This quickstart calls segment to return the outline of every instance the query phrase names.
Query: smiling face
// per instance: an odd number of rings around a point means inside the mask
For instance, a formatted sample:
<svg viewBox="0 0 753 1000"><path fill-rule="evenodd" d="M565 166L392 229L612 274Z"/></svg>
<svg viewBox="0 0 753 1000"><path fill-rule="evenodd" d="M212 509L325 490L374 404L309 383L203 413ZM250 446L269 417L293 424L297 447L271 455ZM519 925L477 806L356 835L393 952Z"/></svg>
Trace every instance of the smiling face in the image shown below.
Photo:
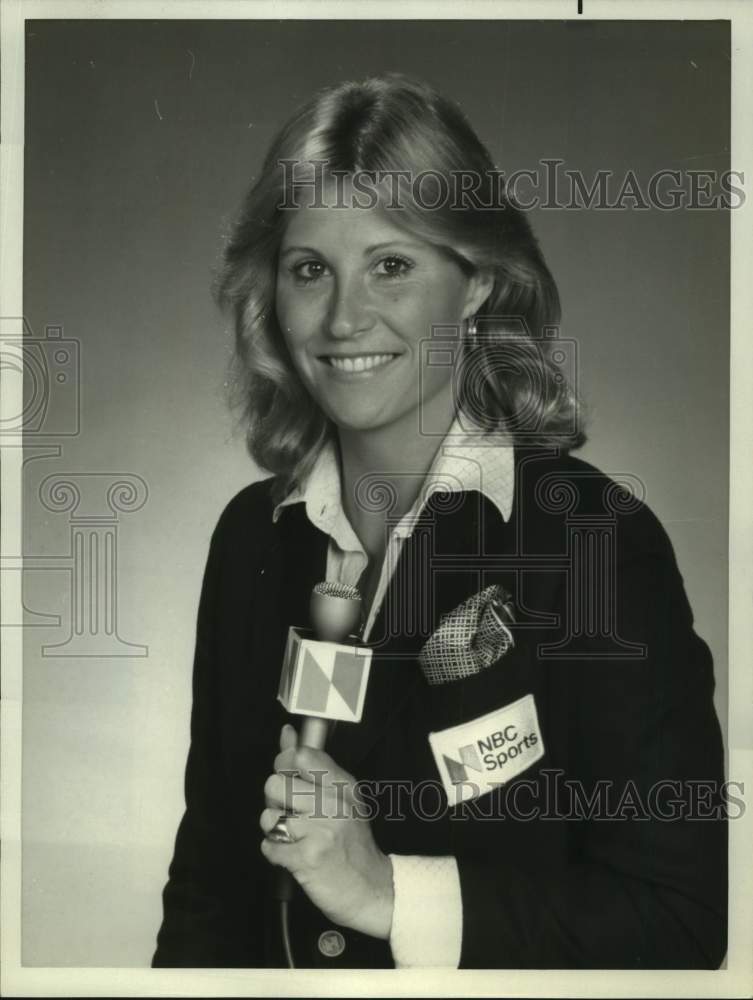
<svg viewBox="0 0 753 1000"><path fill-rule="evenodd" d="M420 344L431 336L433 323L457 327L476 311L490 292L491 282L478 276L467 276L453 260L436 247L395 226L379 207L367 210L350 205L343 208L298 208L292 215L280 247L276 288L277 318L296 369L314 400L339 428L362 431L403 424L407 433L417 433L419 405L435 427L443 419L448 427L454 413L451 366L425 364ZM432 346L453 348L457 353L458 337L444 344L433 337Z"/></svg>

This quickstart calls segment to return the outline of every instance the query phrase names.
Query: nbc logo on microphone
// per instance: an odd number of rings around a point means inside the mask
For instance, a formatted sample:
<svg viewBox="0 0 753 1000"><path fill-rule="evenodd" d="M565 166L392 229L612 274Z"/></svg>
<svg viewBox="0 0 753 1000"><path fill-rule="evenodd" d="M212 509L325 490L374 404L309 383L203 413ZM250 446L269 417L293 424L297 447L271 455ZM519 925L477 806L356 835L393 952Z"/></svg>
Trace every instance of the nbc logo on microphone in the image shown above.
<svg viewBox="0 0 753 1000"><path fill-rule="evenodd" d="M358 723L362 715L372 655L372 651L369 647L316 640L310 630L291 628L288 636L278 694L278 699L289 713Z"/></svg>

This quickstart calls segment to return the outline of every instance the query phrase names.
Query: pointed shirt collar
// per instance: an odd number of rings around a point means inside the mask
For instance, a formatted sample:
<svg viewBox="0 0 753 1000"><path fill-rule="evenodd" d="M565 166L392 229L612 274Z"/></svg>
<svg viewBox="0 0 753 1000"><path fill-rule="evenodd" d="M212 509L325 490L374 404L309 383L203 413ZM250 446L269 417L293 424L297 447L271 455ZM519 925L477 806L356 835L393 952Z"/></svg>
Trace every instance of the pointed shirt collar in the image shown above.
<svg viewBox="0 0 753 1000"><path fill-rule="evenodd" d="M492 502L506 522L510 520L514 489L514 457L512 437L507 431L485 431L464 415L458 415L455 419L437 452L414 505L395 526L395 532L404 537L409 536L429 497L436 491L454 493L473 490L480 492ZM284 508L296 503L304 503L309 520L334 540L343 551L361 550L362 546L342 508L339 461L335 442L330 438L321 450L306 480L273 509L273 522L278 520Z"/></svg>

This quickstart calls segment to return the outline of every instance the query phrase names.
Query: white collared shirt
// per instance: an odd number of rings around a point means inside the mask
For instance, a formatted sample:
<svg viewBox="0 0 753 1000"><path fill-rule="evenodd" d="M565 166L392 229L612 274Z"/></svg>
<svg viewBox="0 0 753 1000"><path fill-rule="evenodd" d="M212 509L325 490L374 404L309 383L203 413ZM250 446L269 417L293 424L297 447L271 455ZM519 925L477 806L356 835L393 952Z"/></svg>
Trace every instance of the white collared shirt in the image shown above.
<svg viewBox="0 0 753 1000"><path fill-rule="evenodd" d="M392 527L379 581L362 637L367 641L405 540L410 537L428 498L437 490L450 493L475 490L486 496L495 506L506 521L510 518L514 488L514 457L510 434L501 431L485 432L465 417L456 418L440 446L412 508ZM326 573L327 580L356 585L368 563L368 556L350 523L342 505L339 463L335 443L330 439L320 452L306 481L275 507L272 520L277 521L286 507L303 501L310 522L330 537ZM373 484L378 488L378 477Z"/></svg>
<svg viewBox="0 0 753 1000"><path fill-rule="evenodd" d="M514 488L514 455L511 436L505 431L486 432L464 415L458 415L442 441L412 508L391 527L377 587L362 635L367 642L406 539L410 537L425 504L433 492L459 492L476 490L488 498L507 522L511 516ZM462 902L457 864L453 856L441 857L390 855L393 870L394 904L390 943L396 967L459 966L462 941ZM356 586L369 559L342 506L339 462L335 442L331 440L321 450L305 482L274 508L273 519L276 523L286 506L303 502L310 522L329 536L326 570L326 580Z"/></svg>

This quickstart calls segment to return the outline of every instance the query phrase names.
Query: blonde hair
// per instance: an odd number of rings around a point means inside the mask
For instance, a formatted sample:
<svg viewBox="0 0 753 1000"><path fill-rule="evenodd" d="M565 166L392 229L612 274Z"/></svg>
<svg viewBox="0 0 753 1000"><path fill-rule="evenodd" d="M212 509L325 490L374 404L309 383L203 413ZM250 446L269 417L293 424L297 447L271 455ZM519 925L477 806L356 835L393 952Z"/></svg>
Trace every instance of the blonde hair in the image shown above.
<svg viewBox="0 0 753 1000"><path fill-rule="evenodd" d="M293 366L278 325L274 306L277 255L288 216L283 204L291 204L290 173L280 162L326 163L326 170L350 174L404 171L448 182L462 173L478 178L475 204L448 202L429 208L407 193L390 219L449 253L467 274L484 268L495 277L492 291L478 314L479 336L465 339L463 371L470 377L460 380L458 405L489 427L507 426L517 443L554 444L568 451L585 442L578 398L556 359L557 339L545 336L560 323L559 294L525 215L508 200L489 154L458 107L425 84L394 73L357 82L346 82L320 92L288 121L273 141L258 178L250 188L228 238L213 288L219 305L232 313L235 329L233 392L251 456L260 466L278 476L277 491L281 497L305 477L333 427L306 390Z"/></svg>

